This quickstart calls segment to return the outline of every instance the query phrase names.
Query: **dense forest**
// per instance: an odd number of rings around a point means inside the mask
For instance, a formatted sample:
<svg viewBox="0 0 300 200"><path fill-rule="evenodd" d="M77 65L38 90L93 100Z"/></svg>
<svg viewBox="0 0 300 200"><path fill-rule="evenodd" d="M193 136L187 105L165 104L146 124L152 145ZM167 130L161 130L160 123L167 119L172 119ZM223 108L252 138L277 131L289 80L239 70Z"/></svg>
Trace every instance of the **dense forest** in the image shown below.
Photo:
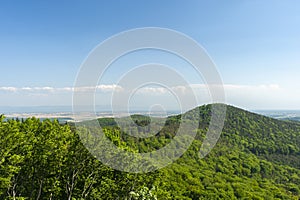
<svg viewBox="0 0 300 200"><path fill-rule="evenodd" d="M225 123L220 139L214 149L204 158L199 158L199 150L208 127L211 114L211 105L204 105L189 111L200 118L196 138L186 152L172 164L164 168L148 173L128 173L115 170L103 164L92 155L84 146L79 136L81 132L86 130L76 128L73 123L61 125L58 121L42 120L31 118L24 120L7 120L3 114L0 118L0 199L66 199L70 200L81 199L143 199L147 200L162 199L285 199L300 199L300 122L281 121L245 111L228 105ZM147 125L150 119L145 116L135 115L131 117L137 126L129 130L121 130L113 118L103 118L98 120L106 136L117 146L130 152L148 152L162 147L170 142L175 135L181 120L182 115L171 116L166 119L164 128L151 137L147 138L137 138L129 135L128 131L147 133ZM157 124L161 120L157 119Z"/></svg>

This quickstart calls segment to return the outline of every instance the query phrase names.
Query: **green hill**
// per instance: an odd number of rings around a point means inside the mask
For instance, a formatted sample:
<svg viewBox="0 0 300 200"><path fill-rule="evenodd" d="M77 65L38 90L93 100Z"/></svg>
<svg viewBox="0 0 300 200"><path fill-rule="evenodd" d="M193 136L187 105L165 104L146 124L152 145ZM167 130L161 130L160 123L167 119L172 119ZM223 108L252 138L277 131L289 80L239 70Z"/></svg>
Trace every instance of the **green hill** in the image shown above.
<svg viewBox="0 0 300 200"><path fill-rule="evenodd" d="M86 127L75 128L73 124L61 125L56 121L46 120L42 122L34 118L28 119L23 122L12 120L5 121L2 115L0 122L0 199L300 199L300 124L295 122L282 121L270 118L233 107L227 106L225 124L220 138L214 149L204 158L199 158L199 151L209 124L212 105L204 105L189 111L189 118L184 118L185 114L181 115L171 116L166 119L159 118L153 119L145 116L137 115L131 116L131 125L125 130L121 131L117 124L129 122L129 118L115 120L111 118L103 118L98 120L107 136L115 145L130 152L148 152L159 149L172 141L182 120L192 123L197 119L198 126L196 138L186 152L172 164L157 171L144 174L127 173L114 170L102 164L89 153L81 143L78 134L89 133ZM131 135L140 133L151 134L150 138L137 138ZM152 132L165 120L163 129ZM150 121L153 127L149 128Z"/></svg>

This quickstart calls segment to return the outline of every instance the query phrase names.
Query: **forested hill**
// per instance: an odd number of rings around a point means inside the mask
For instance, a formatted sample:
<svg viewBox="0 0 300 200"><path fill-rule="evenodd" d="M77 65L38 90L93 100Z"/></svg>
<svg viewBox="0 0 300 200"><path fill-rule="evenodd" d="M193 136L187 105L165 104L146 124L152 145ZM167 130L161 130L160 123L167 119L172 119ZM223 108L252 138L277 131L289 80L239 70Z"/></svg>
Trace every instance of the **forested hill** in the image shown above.
<svg viewBox="0 0 300 200"><path fill-rule="evenodd" d="M226 120L221 136L216 146L205 158L201 159L198 154L209 124L212 105L204 105L189 111L190 116L187 120L192 121L200 117L196 138L184 155L172 164L154 172L143 174L136 174L117 171L103 165L88 152L79 140L78 131L87 131L83 129L76 129L73 124L61 125L56 121L45 120L43 121L33 118L21 122L17 120L5 120L3 115L0 120L0 199L300 199L300 123L277 120L236 108L231 106L227 106ZM135 115L131 117L135 123L139 125L136 129L132 128L122 131L117 125L114 119L108 118L98 119L107 137L111 139L114 144L125 150L135 152L148 152L162 147L172 140L181 122L182 115L172 116L167 118L164 128L149 138L139 139L131 136L127 132L135 133L151 131L147 126L150 122L147 116ZM156 119L154 123L158 123L163 119Z"/></svg>
<svg viewBox="0 0 300 200"><path fill-rule="evenodd" d="M260 156L262 156L272 161L287 164L296 167L300 170L300 123L291 121L290 122L271 118L246 111L231 106L227 106L227 115L223 132L223 136L225 140L229 141L235 146L240 146L245 151Z"/></svg>

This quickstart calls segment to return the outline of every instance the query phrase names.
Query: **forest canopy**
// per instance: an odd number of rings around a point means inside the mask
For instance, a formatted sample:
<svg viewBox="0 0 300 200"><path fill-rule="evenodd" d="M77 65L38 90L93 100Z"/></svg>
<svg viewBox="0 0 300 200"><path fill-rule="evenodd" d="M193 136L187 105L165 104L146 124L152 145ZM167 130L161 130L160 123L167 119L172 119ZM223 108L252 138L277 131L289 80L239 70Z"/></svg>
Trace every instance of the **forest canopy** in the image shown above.
<svg viewBox="0 0 300 200"><path fill-rule="evenodd" d="M56 120L41 120L34 118L23 120L7 119L1 114L0 121L0 199L127 199L300 199L300 123L277 120L229 106L227 106L227 113L224 127L220 138L216 146L206 157L201 159L198 153L207 130L211 111L211 105L203 105L194 110L195 115L200 115L199 126L196 137L189 149L174 163L164 168L148 173L128 173L115 170L103 164L92 155L88 151L82 143L79 131L87 131L76 127L71 123L62 125ZM140 139L130 136L126 130L121 130L112 118L103 118L99 120L105 134L116 146L130 152L149 152L161 148L172 140L180 123L181 115L167 117L164 128L152 137ZM150 121L146 116L133 115L135 123L141 125L136 131L147 131L146 126Z"/></svg>

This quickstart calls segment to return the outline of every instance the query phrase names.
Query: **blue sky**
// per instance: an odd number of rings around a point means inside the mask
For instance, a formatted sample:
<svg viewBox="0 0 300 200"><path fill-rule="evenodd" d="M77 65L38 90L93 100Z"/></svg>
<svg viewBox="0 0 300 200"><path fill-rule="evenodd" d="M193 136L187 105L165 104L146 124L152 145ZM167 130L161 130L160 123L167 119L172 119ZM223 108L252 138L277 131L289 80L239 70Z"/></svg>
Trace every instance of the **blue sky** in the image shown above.
<svg viewBox="0 0 300 200"><path fill-rule="evenodd" d="M131 0L127 1L68 1L0 1L0 67L1 71L0 80L0 106L64 105L72 105L72 92L67 92L73 85L78 71L81 64L93 48L108 37L128 29L153 26L174 29L191 37L204 47L216 64L225 85L225 90L228 103L249 109L300 109L300 6L299 1L202 1L198 0L190 1L168 0L160 1L156 0L150 1ZM107 100L102 100L105 105Z"/></svg>

